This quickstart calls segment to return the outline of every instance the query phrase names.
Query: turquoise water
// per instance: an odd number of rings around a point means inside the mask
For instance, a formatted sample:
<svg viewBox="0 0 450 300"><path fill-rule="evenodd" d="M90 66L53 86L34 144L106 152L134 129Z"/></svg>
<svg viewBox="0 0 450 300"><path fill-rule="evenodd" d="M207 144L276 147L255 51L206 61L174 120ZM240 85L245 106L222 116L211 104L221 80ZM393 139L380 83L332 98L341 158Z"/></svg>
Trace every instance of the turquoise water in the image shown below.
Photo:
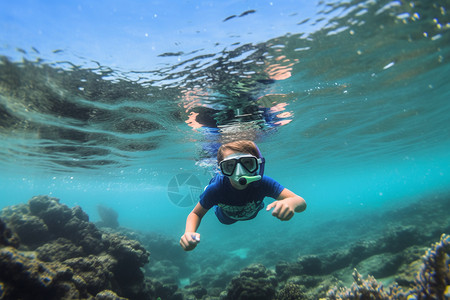
<svg viewBox="0 0 450 300"><path fill-rule="evenodd" d="M94 221L99 221L96 206L101 203L118 211L120 226L163 234L177 242L184 230L185 218L195 204L196 192L182 186L178 193L191 202L183 206L172 203L169 192L170 181L179 174L190 174L199 180L199 189L206 185L214 171L214 150L220 142L238 138L252 139L257 143L266 159L266 174L306 199L309 208L288 222L280 222L264 211L254 220L229 226L221 225L210 212L201 224L202 244L188 256L200 264L206 253L226 254L232 260L267 251L267 264L313 252L331 250L372 235L383 234L387 222L372 221L369 229L362 226L365 219L450 192L450 86L449 1L355 1L351 2L307 1L239 1L227 4L209 0L196 6L184 1L170 8L158 3L141 4L117 1L112 4L70 1L65 4L17 1L12 4L1 3L0 79L0 203L1 207L27 202L33 195L46 194L56 197L69 206L80 205ZM326 224L345 224L331 228Z"/></svg>

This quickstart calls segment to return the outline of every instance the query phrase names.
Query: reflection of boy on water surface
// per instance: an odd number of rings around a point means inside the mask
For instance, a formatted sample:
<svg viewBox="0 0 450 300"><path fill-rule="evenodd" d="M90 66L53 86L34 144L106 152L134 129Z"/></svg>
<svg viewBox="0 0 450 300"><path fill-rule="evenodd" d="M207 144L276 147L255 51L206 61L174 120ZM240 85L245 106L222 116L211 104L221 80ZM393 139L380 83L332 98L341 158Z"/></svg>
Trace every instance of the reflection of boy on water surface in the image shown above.
<svg viewBox="0 0 450 300"><path fill-rule="evenodd" d="M189 109L190 115L186 123L193 128L198 128L203 127L209 129L215 129L232 124L238 123L243 124L248 123L252 123L257 127L261 128L274 127L287 124L291 121L292 114L284 110L288 104L284 101L288 101L289 96L282 94L270 94L261 97L256 100L252 100L236 105L229 105L216 109L209 106L196 106Z"/></svg>
<svg viewBox="0 0 450 300"><path fill-rule="evenodd" d="M264 206L263 199L268 196L277 200L267 206L266 211L273 209L272 215L283 221L291 220L295 212L303 212L306 208L306 203L303 198L290 191L271 178L263 175L265 162L257 146L252 141L237 141L222 145L218 150L217 158L222 174L217 174L210 182L200 197L200 200L191 213L187 217L185 232L180 240L180 244L184 250L188 251L194 249L200 241L200 234L196 232L204 215L213 207L220 222L224 224L232 224L238 221L253 219Z"/></svg>

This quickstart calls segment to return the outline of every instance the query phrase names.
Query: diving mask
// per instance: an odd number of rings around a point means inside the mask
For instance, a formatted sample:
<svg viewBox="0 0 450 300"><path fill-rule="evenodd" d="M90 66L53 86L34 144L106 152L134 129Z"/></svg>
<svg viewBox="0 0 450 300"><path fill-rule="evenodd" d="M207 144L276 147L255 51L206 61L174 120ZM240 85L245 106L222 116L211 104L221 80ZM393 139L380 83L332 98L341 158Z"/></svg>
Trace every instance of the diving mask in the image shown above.
<svg viewBox="0 0 450 300"><path fill-rule="evenodd" d="M256 175L256 171L257 171L260 164L263 163L263 159L259 158L249 154L235 154L229 156L219 163L222 174L228 177L232 180L242 185L245 185L252 182L260 180L263 177L260 175Z"/></svg>

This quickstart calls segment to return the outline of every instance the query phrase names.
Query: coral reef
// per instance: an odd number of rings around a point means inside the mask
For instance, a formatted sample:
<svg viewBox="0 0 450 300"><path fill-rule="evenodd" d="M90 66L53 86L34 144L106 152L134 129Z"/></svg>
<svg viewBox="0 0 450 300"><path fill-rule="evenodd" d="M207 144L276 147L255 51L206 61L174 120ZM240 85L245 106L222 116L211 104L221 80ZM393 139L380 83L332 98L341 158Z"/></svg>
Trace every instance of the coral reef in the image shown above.
<svg viewBox="0 0 450 300"><path fill-rule="evenodd" d="M48 262L55 261L59 261L61 262L73 258L80 257L84 255L83 248L74 244L73 242L65 238L58 238L54 240L44 244L36 248L35 250L37 253L40 260Z"/></svg>
<svg viewBox="0 0 450 300"><path fill-rule="evenodd" d="M397 299L401 300L406 299L406 295L404 291L395 284L388 289L390 290L385 290L382 284L377 281L374 277L369 274L366 280L360 275L356 269L355 269L353 273L354 282L350 288L340 287L342 288L335 287L330 290L327 295L329 299L333 300L356 299Z"/></svg>
<svg viewBox="0 0 450 300"><path fill-rule="evenodd" d="M90 294L95 294L104 290L109 290L113 289L117 291L118 289L117 285L114 281L114 276L113 269L117 262L115 258L107 254L100 256L91 255L87 257L80 257L68 259L63 262L63 264L68 266L79 276L86 282L86 288Z"/></svg>
<svg viewBox="0 0 450 300"><path fill-rule="evenodd" d="M33 248L33 245L41 243L50 240L50 234L47 225L39 217L31 215L28 206L23 204L12 207L8 207L3 209L1 214L4 219L8 220L9 226L16 234L20 236L20 239L23 245L29 245Z"/></svg>
<svg viewBox="0 0 450 300"><path fill-rule="evenodd" d="M75 299L90 298L82 282L75 280L73 272L69 267L56 263L45 263L35 259L32 255L28 256L14 248L8 246L0 249L0 281L2 285L3 294L2 299L52 299L73 298Z"/></svg>
<svg viewBox="0 0 450 300"><path fill-rule="evenodd" d="M206 296L208 292L199 282L192 284L185 287L185 295L190 295L195 299L201 299L205 296Z"/></svg>
<svg viewBox="0 0 450 300"><path fill-rule="evenodd" d="M19 240L18 236L9 228L7 226L0 218L0 246L11 246L15 248L18 248L20 243Z"/></svg>
<svg viewBox="0 0 450 300"><path fill-rule="evenodd" d="M450 235L442 234L440 241L432 245L432 246L423 257L423 264L416 278L416 288L410 293L416 297L411 296L410 299L450 299Z"/></svg>
<svg viewBox="0 0 450 300"><path fill-rule="evenodd" d="M449 267L450 237L445 235L427 251L426 245L436 239L437 229L430 228L425 234L420 225L390 226L382 233L335 250L329 249L323 253L300 255L293 261L268 260L272 265L264 265L256 262L267 262L264 257L278 254L273 251L253 251L250 259L230 258L227 252L218 252L195 265L174 240L159 234L147 233L111 226L98 228L90 222L87 214L78 206L70 208L60 203L58 199L45 196L38 196L31 199L28 203L7 207L0 211L0 299L59 299L63 298L80 299L164 299L175 300L214 299L218 300L239 299L268 299L279 300L302 299L443 299L450 298L450 280ZM179 281L191 283L182 288L178 287ZM296 253L287 251L284 257L289 258ZM149 253L146 249L152 249L152 260L149 264ZM448 223L436 221L437 226L441 226ZM250 265L239 271L244 265Z"/></svg>
<svg viewBox="0 0 450 300"><path fill-rule="evenodd" d="M79 207L70 208L60 203L58 199L46 196L37 196L29 200L28 205L23 204L6 208L1 211L0 215L4 221L0 221L0 231L3 237L0 243L3 246L14 246L1 248L1 263L0 280L4 297L13 298L17 295L25 299L29 298L33 295L42 295L43 299L56 299L60 297L83 298L121 299L118 295L134 299L151 299L150 294L141 269L149 260L149 252L137 242L116 234L105 233L99 230L89 219L88 215ZM19 243L13 232L16 233L21 242L19 252ZM31 288L25 289L18 288L25 286ZM25 252L21 250L30 250L33 252Z"/></svg>
<svg viewBox="0 0 450 300"><path fill-rule="evenodd" d="M307 298L305 294L305 290L304 286L297 284L289 282L278 292L276 299L277 300L298 300L307 299Z"/></svg>
<svg viewBox="0 0 450 300"><path fill-rule="evenodd" d="M230 300L259 299L261 300L266 299L272 299L275 297L276 289L278 283L274 272L270 270L266 269L266 267L261 264L254 264L242 270L238 276L232 279L227 289L227 293L225 299Z"/></svg>
<svg viewBox="0 0 450 300"><path fill-rule="evenodd" d="M163 283L168 284L178 283L183 278L191 276L194 269L191 264L188 264L188 254L184 251L180 251L180 247L178 241L166 236L152 232L143 232L136 230L132 230L122 227L115 228L105 227L101 227L102 231L106 233L123 235L133 240L139 241L140 245L146 249L150 249L152 258L151 261L144 266L144 274L149 277L156 278ZM223 287L228 283L228 280Z"/></svg>
<svg viewBox="0 0 450 300"><path fill-rule="evenodd" d="M112 291L108 290L104 290L96 295L95 300L126 300L126 298L124 298L117 296L117 294Z"/></svg>
<svg viewBox="0 0 450 300"><path fill-rule="evenodd" d="M369 275L365 281L355 268L353 274L354 282L350 288L340 287L335 287L329 290L327 295L329 299L334 300L343 299L406 299L410 300L415 299L432 299L438 300L450 298L450 235L442 234L440 241L431 247L422 258L422 265L419 272L416 276L415 285L412 289L406 292L395 283L388 288L390 289L384 289L382 284L377 281L374 277Z"/></svg>

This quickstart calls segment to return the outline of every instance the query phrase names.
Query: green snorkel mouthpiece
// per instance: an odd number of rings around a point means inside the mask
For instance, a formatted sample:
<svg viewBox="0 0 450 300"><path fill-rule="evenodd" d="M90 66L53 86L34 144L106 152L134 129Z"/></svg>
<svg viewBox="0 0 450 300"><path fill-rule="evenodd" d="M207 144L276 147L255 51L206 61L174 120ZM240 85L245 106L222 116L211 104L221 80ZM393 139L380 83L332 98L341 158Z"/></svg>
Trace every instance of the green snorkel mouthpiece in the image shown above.
<svg viewBox="0 0 450 300"><path fill-rule="evenodd" d="M240 177L238 182L242 185L245 185L252 182L256 181L261 180L261 175L258 175L254 176L242 176Z"/></svg>

